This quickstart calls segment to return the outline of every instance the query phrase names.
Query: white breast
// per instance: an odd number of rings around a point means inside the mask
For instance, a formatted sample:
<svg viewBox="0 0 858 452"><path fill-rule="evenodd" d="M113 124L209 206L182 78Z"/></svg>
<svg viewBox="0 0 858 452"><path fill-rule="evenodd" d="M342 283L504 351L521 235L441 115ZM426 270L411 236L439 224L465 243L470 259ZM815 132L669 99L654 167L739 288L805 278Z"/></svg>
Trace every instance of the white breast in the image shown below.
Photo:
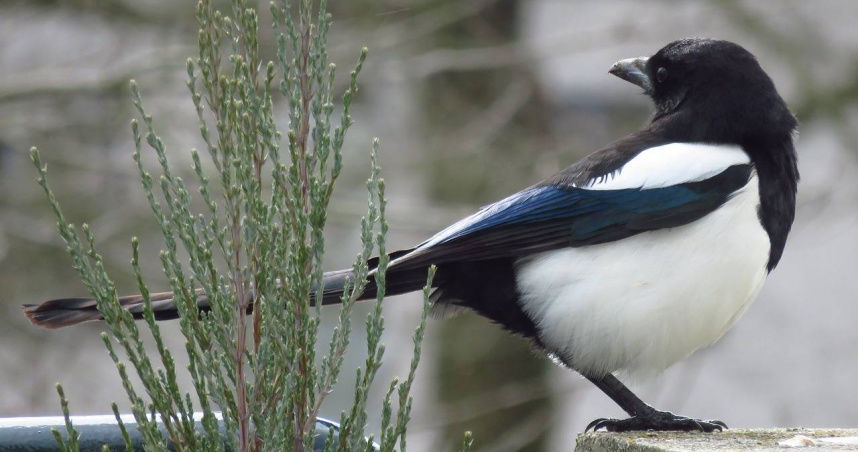
<svg viewBox="0 0 858 452"><path fill-rule="evenodd" d="M716 341L736 322L756 296L765 279L770 242L756 215L759 201L757 176L753 175L749 182L720 208L701 219L680 227L642 233L616 242L546 252L518 262L517 281L524 309L537 325L541 340L549 350L557 354L583 374L596 376L615 371L646 374L658 372L700 348Z"/></svg>

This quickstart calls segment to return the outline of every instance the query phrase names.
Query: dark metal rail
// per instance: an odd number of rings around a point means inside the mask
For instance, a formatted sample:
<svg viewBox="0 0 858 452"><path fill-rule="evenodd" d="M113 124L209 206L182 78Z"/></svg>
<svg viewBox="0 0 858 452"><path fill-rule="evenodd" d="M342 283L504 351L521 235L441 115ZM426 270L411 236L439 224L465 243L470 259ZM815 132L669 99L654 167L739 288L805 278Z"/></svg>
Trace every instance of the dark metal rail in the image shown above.
<svg viewBox="0 0 858 452"><path fill-rule="evenodd" d="M58 446L51 430L55 428L64 438L68 438L64 418L60 416L51 417L34 417L0 418L0 452L45 452L58 450ZM98 415L96 416L71 416L72 423L80 435L79 444L82 451L100 452L105 444L113 451L126 449L114 415ZM335 441L339 431L338 423L317 418L314 451L322 451L331 428L333 428ZM136 451L144 451L142 444L142 436L138 431L133 415L122 415L122 420L125 425ZM224 444L232 443L224 431L223 432ZM202 428L198 420L198 429ZM200 419L199 413L195 418Z"/></svg>

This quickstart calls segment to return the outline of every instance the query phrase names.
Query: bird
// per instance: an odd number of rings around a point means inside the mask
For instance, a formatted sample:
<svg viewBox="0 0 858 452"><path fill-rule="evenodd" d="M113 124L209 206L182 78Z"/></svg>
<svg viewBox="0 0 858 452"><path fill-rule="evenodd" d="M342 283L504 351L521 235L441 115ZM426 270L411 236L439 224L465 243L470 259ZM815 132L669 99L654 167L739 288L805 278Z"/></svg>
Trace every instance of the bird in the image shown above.
<svg viewBox="0 0 858 452"><path fill-rule="evenodd" d="M714 432L728 427L722 421L691 418L652 408L625 386L616 375L659 372L722 337L743 315L781 259L794 216L799 177L795 147L798 122L755 56L737 43L707 38L688 38L672 41L651 56L623 59L614 64L608 72L639 87L654 103L654 113L643 128L611 143L544 180L475 212L412 248L391 253L386 275L388 296L422 290L429 266L437 267L431 298L436 305L468 308L513 333L525 337L555 361L581 374L629 414L628 419L598 418L584 430L630 431L643 430ZM91 298L64 298L24 307L27 317L39 326L55 328L101 318ZM350 269L324 273L321 304L338 304ZM170 292L150 296L158 320L177 317ZM120 303L140 318L143 300L139 294L120 298ZM376 298L376 284L370 277L361 299ZM208 298L198 289L198 305L205 310ZM378 265L378 257L367 262L371 270Z"/></svg>

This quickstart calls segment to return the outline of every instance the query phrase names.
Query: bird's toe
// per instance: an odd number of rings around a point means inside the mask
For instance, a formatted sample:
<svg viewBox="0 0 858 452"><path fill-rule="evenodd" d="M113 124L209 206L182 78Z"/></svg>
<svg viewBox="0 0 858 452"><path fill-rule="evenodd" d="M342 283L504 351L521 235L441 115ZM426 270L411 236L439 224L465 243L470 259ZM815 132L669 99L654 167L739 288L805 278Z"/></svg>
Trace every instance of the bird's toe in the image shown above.
<svg viewBox="0 0 858 452"><path fill-rule="evenodd" d="M642 431L648 430L659 431L683 431L688 432L693 431L708 432L722 431L728 428L724 422L716 420L707 421L674 415L673 413L656 411L645 415L634 416L626 419L615 419L599 418L587 425L585 431L597 431L601 429L611 432Z"/></svg>

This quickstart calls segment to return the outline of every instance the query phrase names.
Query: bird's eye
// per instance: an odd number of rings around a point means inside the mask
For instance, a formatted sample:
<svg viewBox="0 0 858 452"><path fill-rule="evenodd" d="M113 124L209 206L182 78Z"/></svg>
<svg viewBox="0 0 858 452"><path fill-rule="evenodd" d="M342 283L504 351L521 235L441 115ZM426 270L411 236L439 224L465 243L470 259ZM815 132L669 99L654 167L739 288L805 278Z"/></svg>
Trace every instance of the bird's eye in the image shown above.
<svg viewBox="0 0 858 452"><path fill-rule="evenodd" d="M666 68L662 67L659 67L656 71L656 80L658 83L662 83L666 80L668 76L668 72Z"/></svg>

